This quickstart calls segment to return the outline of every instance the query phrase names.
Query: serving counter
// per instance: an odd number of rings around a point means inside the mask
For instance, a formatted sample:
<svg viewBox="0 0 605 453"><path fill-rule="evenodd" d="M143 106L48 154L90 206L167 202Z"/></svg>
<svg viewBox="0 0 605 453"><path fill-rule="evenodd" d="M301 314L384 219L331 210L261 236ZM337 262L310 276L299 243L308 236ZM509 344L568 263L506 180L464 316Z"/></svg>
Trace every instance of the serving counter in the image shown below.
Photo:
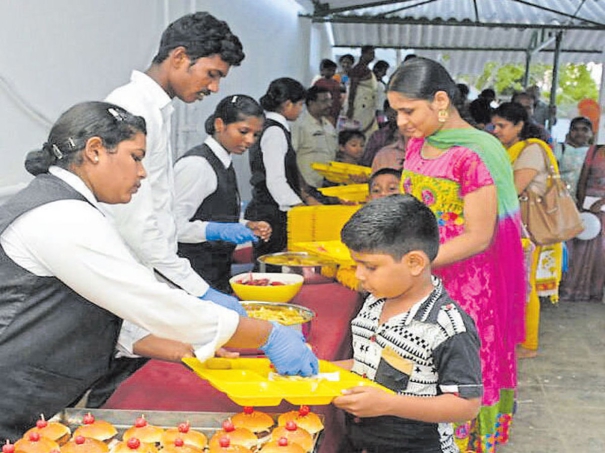
<svg viewBox="0 0 605 453"><path fill-rule="evenodd" d="M215 412L239 412L243 409L187 368L180 364L151 360L131 377L122 383L105 405L103 409ZM350 329L350 320L357 314L362 302L359 294L335 282L315 285L304 285L292 302L309 308L317 312L307 339L318 358L331 361L347 359L352 356ZM344 418L342 412L331 405L310 407L313 411L325 415L325 428L319 451L323 453L336 453L344 434ZM298 408L283 402L281 405L259 409L269 412L284 412Z"/></svg>

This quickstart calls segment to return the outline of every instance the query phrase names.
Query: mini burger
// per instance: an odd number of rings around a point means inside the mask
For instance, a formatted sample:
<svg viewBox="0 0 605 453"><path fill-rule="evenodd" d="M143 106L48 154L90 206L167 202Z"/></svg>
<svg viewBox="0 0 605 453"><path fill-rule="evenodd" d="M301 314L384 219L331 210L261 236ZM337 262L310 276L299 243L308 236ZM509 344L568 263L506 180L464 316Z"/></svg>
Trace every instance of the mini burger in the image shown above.
<svg viewBox="0 0 605 453"><path fill-rule="evenodd" d="M305 450L299 445L295 443L290 441L284 437L282 437L277 440L273 440L264 445L262 451L264 453L305 453Z"/></svg>
<svg viewBox="0 0 605 453"><path fill-rule="evenodd" d="M82 423L84 423L74 431L73 436L74 438L78 436L88 437L108 443L116 436L118 432L114 425L104 420L97 420L90 412L83 417Z"/></svg>
<svg viewBox="0 0 605 453"><path fill-rule="evenodd" d="M143 442L139 439L135 437L132 437L127 440L118 443L111 449L111 453L157 453L158 451L154 443L149 443Z"/></svg>
<svg viewBox="0 0 605 453"><path fill-rule="evenodd" d="M237 428L245 428L253 432L260 438L264 437L270 434L270 431L275 422L274 422L273 418L266 413L260 411L256 411L253 407L247 406L243 408L243 412L234 415L231 419L233 425Z"/></svg>
<svg viewBox="0 0 605 453"><path fill-rule="evenodd" d="M54 450L59 451L59 445L54 441L42 436L37 432L32 432L25 438L19 439L14 445L14 451L21 453L49 453Z"/></svg>
<svg viewBox="0 0 605 453"><path fill-rule="evenodd" d="M61 453L105 453L110 451L106 443L92 438L88 438L78 435L68 442L61 447Z"/></svg>
<svg viewBox="0 0 605 453"><path fill-rule="evenodd" d="M160 440L161 446L173 445L176 439L179 438L183 440L184 444L190 446L203 450L208 443L207 438L203 433L192 429L189 422L184 422L179 424L176 428L167 429L162 435Z"/></svg>
<svg viewBox="0 0 605 453"><path fill-rule="evenodd" d="M137 418L133 426L125 431L121 439L126 442L133 437L143 443L152 444L160 443L164 430L163 428L149 424L143 415Z"/></svg>
<svg viewBox="0 0 605 453"><path fill-rule="evenodd" d="M284 426L279 426L272 431L271 440L279 441L280 438L285 437L290 442L298 444L303 448L305 452L310 452L313 448L313 438L311 434L303 428L298 427L296 423L292 421L288 421Z"/></svg>
<svg viewBox="0 0 605 453"><path fill-rule="evenodd" d="M26 431L23 437L28 438L31 433L36 432L41 436L54 441L61 445L65 444L70 439L71 431L69 427L61 423L52 421L47 421L42 414L41 419L36 422L36 426Z"/></svg>
<svg viewBox="0 0 605 453"><path fill-rule="evenodd" d="M228 438L231 445L240 445L246 448L252 449L258 446L258 438L253 432L246 428L236 428L233 424L231 420L225 420L223 423L223 429L216 432L210 440L209 447L212 448L220 445L220 438Z"/></svg>
<svg viewBox="0 0 605 453"><path fill-rule="evenodd" d="M244 446L238 445L232 445L230 439L226 437L219 438L218 444L214 444L209 448L208 453L251 453L252 451Z"/></svg>
<svg viewBox="0 0 605 453"><path fill-rule="evenodd" d="M318 415L310 411L308 406L302 405L298 411L292 411L281 414L278 418L278 426L284 426L289 421L294 421L299 427L303 428L311 434L315 434L321 431L324 427L322 422Z"/></svg>

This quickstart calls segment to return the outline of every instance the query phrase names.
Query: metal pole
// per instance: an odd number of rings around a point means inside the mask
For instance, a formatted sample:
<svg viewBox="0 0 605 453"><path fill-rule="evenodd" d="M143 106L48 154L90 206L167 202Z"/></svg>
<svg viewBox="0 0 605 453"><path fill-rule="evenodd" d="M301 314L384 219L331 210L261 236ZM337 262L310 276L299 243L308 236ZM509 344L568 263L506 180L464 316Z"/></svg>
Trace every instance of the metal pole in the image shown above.
<svg viewBox="0 0 605 453"><path fill-rule="evenodd" d="M529 83L530 69L531 60L532 52L530 51L526 51L525 74L524 72L523 82L523 86L524 90L526 89Z"/></svg>
<svg viewBox="0 0 605 453"><path fill-rule="evenodd" d="M564 32L560 31L556 33L555 50L553 64L553 70L551 88L549 103L549 115L548 120L547 127L550 133L552 131L552 127L556 116L556 91L558 86L559 76L559 61L561 44L562 42L563 33Z"/></svg>

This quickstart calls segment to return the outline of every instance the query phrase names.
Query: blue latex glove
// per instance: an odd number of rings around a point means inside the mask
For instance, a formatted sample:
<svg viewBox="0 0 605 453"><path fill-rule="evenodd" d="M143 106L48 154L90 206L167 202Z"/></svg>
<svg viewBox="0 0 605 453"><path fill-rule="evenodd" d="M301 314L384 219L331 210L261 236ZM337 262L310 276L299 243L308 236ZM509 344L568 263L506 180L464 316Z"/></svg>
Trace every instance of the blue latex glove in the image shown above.
<svg viewBox="0 0 605 453"><path fill-rule="evenodd" d="M241 224L237 223L231 223L209 222L206 227L206 240L213 241L220 240L238 244L243 244L250 241L255 242L259 239L253 234L252 230Z"/></svg>
<svg viewBox="0 0 605 453"><path fill-rule="evenodd" d="M247 313L244 308L240 303L236 297L221 292L209 287L208 291L204 295L199 297L199 299L213 302L224 307L232 310L236 312L243 317L248 317Z"/></svg>
<svg viewBox="0 0 605 453"><path fill-rule="evenodd" d="M291 328L282 325L276 322L271 322L274 326L266 343L260 348L267 356L273 364L279 374L286 375L293 375L310 376L318 373L318 359L306 344L305 339L301 333Z"/></svg>

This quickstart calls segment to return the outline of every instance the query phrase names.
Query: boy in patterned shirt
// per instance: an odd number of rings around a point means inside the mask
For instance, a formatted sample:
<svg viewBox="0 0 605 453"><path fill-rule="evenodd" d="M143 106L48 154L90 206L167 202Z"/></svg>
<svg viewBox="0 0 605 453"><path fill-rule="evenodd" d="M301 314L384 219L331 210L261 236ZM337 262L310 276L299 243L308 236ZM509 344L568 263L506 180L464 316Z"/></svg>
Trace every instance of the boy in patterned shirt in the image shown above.
<svg viewBox="0 0 605 453"><path fill-rule="evenodd" d="M379 453L454 453L459 451L454 442L452 423L473 419L479 411L482 393L481 369L479 355L480 341L473 321L449 296L438 279L431 275L431 263L439 250L439 235L436 220L429 208L410 195L392 195L371 201L353 215L342 230L341 237L357 265L356 276L369 294L360 312L352 322L354 358L337 364L393 390L393 394L373 387L361 386L349 389L333 403L346 412L348 452Z"/></svg>

